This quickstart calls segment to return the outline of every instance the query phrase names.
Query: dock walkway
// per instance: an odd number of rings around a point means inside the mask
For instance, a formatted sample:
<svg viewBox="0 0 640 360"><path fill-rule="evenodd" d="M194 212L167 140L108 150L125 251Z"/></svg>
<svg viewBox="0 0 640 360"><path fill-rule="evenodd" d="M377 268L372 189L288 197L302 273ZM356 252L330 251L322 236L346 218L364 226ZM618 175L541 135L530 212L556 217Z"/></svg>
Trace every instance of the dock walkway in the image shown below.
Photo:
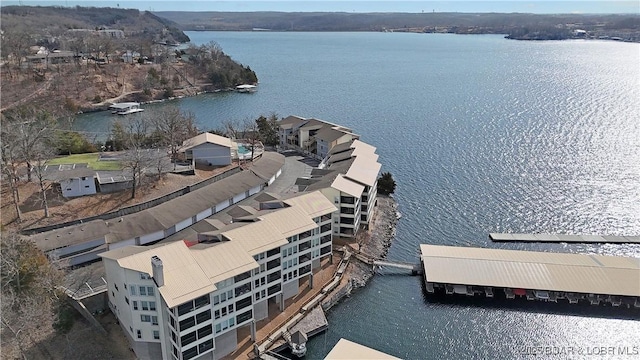
<svg viewBox="0 0 640 360"><path fill-rule="evenodd" d="M489 236L492 241L497 242L555 242L578 243L633 243L640 244L640 236L623 236L601 235L574 235L552 234L532 234L510 233L490 233Z"/></svg>

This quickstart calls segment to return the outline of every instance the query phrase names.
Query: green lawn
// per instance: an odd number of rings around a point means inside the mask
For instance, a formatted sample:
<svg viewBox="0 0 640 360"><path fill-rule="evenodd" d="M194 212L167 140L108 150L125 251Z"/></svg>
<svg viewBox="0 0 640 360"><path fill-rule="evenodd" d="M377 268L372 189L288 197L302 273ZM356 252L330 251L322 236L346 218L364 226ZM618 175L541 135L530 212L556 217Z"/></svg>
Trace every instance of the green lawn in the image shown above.
<svg viewBox="0 0 640 360"><path fill-rule="evenodd" d="M69 164L82 163L87 163L89 168L96 170L121 170L123 165L118 161L99 161L99 153L89 153L87 154L76 154L68 156L52 159L46 163L50 165Z"/></svg>

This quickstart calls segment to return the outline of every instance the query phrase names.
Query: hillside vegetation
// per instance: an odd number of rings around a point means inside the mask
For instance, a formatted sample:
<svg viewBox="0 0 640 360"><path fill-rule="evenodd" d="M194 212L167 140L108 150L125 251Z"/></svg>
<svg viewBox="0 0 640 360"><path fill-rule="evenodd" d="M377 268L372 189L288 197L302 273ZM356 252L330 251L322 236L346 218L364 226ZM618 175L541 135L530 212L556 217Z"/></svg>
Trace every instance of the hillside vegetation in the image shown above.
<svg viewBox="0 0 640 360"><path fill-rule="evenodd" d="M617 37L629 41L640 41L640 14L615 15L565 14L485 13L331 13L319 12L297 13L273 12L156 12L157 15L175 22L184 30L224 30L245 31L257 28L275 31L388 31L439 32L465 34L506 34L518 39L544 39L549 38L565 39L576 36L575 30L586 30L589 37Z"/></svg>
<svg viewBox="0 0 640 360"><path fill-rule="evenodd" d="M172 22L151 13L128 9L81 7L70 8L52 7L2 6L1 18L2 40L2 112L20 105L31 105L61 108L74 112L107 107L112 102L153 100L229 88L239 84L252 84L257 82L256 74L248 67L234 62L215 42L205 45L176 48L177 43L189 41L188 37Z"/></svg>

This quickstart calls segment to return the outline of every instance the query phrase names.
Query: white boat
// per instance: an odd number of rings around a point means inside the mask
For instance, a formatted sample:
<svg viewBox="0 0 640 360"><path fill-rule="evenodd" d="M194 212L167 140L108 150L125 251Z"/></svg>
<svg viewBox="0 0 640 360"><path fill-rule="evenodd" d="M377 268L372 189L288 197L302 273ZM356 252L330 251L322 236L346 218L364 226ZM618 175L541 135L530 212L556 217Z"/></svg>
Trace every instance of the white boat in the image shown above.
<svg viewBox="0 0 640 360"><path fill-rule="evenodd" d="M145 110L141 108L140 107L140 103L134 102L128 102L124 103L116 103L110 106L109 109L111 109L113 114L122 115L126 115L141 112Z"/></svg>
<svg viewBox="0 0 640 360"><path fill-rule="evenodd" d="M257 86L256 85L242 84L244 85L239 85L235 88L237 92L246 93L252 93L256 91L257 90Z"/></svg>

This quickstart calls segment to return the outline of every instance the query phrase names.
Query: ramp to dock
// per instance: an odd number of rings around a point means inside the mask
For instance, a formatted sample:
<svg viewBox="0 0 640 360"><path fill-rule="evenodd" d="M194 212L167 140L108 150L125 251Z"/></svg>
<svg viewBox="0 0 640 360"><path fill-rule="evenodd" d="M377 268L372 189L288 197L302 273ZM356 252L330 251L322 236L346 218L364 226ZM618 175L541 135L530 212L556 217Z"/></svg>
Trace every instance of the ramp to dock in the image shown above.
<svg viewBox="0 0 640 360"><path fill-rule="evenodd" d="M492 241L497 242L555 242L578 243L633 243L640 244L640 236L624 236L602 235L574 235L552 234L534 234L512 233L490 233L489 236Z"/></svg>

